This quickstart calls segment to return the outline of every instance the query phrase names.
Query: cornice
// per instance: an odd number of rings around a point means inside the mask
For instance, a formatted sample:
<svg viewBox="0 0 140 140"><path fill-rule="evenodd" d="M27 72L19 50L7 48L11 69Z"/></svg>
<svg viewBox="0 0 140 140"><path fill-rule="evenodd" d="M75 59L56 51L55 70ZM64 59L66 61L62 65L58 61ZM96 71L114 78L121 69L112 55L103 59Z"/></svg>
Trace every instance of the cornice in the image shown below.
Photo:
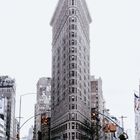
<svg viewBox="0 0 140 140"><path fill-rule="evenodd" d="M51 26L53 26L55 21L57 19L57 15L58 17L60 13L65 1L68 1L66 0L59 0L56 8L50 23ZM89 12L86 1L84 0L79 0L80 1L85 12L87 16L89 23L93 22L92 21L92 19ZM77 1L78 1L78 0L77 0Z"/></svg>

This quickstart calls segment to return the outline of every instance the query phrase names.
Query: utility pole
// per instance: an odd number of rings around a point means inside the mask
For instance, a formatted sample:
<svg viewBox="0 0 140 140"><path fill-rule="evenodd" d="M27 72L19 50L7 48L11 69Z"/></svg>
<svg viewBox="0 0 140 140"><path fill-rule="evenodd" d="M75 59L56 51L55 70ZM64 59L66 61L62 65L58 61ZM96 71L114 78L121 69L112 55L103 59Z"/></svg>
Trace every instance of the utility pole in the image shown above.
<svg viewBox="0 0 140 140"><path fill-rule="evenodd" d="M123 131L124 129L124 119L128 117L125 116L121 116L120 119L121 117L122 126Z"/></svg>

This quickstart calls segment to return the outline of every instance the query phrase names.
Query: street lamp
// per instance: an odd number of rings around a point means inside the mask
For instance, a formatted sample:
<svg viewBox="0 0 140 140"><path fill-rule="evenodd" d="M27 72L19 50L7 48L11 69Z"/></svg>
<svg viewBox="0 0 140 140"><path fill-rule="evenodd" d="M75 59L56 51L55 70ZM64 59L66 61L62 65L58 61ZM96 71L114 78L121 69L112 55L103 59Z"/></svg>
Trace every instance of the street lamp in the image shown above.
<svg viewBox="0 0 140 140"><path fill-rule="evenodd" d="M37 93L26 93L28 94L24 94L20 95L20 99L19 110L19 127L17 137L18 140L20 140L20 129L21 117L21 109L22 97L28 95L35 94Z"/></svg>

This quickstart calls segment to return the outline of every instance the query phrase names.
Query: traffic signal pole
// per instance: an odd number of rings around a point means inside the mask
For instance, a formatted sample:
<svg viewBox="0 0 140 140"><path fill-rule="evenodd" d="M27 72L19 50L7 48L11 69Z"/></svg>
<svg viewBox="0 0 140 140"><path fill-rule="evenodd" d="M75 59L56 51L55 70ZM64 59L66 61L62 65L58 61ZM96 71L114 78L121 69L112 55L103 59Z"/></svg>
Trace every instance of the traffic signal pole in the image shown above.
<svg viewBox="0 0 140 140"><path fill-rule="evenodd" d="M98 111L96 111L97 113L103 116L115 124L117 125L115 126L119 126L117 127L122 128L121 126L117 124L114 120L102 113Z"/></svg>
<svg viewBox="0 0 140 140"><path fill-rule="evenodd" d="M126 135L128 137L126 133L124 133L124 128L123 128L123 125L122 125L122 127L114 121L113 119L104 114L104 112L102 113L98 111L94 110L95 112L92 113L92 118L93 118L93 120L96 120L97 119L97 114L99 114L102 115L103 117L111 121L112 123L115 124L117 127L119 127L120 129L122 129L123 133L120 136L122 135ZM114 132L115 129L114 128L112 130L110 130L110 132ZM123 116L121 117L123 122L123 121L124 118L127 118ZM92 136L92 139L94 140L93 136ZM122 124L123 124L123 123ZM113 131L112 130L113 130ZM98 136L97 136L98 137ZM126 139L127 139L127 138Z"/></svg>

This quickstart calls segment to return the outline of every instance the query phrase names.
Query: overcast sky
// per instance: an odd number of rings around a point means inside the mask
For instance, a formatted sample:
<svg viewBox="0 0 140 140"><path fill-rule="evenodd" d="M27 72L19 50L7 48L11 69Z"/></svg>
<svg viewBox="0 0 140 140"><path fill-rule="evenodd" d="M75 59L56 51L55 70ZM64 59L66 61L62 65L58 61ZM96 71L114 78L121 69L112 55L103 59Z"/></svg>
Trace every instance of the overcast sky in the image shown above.
<svg viewBox="0 0 140 140"><path fill-rule="evenodd" d="M102 78L103 82L103 92L107 108L109 108L112 115L119 117L123 115L128 117L125 120L125 129L130 129L134 132L134 123L133 100L133 89L138 90L138 83L140 76L140 54L140 4L140 0L86 0L90 11L93 22L92 22L90 31L91 47L91 74ZM19 95L29 93L36 92L36 86L37 80L41 77L51 77L51 28L49 24L58 0L0 0L0 75L8 75L16 79L17 89L17 105L16 116L18 116L18 111ZM26 120L29 117L33 115L35 96L33 95L29 95L22 98L22 115L23 117L22 122ZM33 120L22 129L22 135L28 134L27 131Z"/></svg>

